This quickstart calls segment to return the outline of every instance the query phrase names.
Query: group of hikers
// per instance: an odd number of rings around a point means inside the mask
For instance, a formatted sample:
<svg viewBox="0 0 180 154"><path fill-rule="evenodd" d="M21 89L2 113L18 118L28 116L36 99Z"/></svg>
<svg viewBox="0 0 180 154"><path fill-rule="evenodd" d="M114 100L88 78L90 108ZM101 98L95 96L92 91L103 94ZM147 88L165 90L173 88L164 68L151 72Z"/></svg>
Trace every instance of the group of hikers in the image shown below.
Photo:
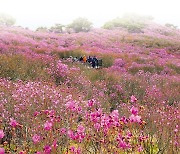
<svg viewBox="0 0 180 154"><path fill-rule="evenodd" d="M85 55L83 56L82 56L79 58L75 57L74 59L72 56L69 58L72 58L73 62L78 61L85 63L89 63L93 68L100 68L98 67L102 66L102 59L97 59L96 56L91 57L91 56L86 57Z"/></svg>

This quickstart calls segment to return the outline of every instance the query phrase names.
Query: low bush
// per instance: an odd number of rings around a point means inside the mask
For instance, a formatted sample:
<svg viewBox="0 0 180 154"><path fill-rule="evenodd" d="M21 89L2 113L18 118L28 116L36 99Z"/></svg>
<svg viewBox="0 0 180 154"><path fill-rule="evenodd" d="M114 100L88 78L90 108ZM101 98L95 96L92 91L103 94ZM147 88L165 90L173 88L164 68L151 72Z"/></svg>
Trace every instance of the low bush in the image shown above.
<svg viewBox="0 0 180 154"><path fill-rule="evenodd" d="M159 66L144 66L140 67L133 67L129 69L129 72L134 75L140 71L141 70L142 70L146 73L147 72L160 74L163 70L163 67Z"/></svg>
<svg viewBox="0 0 180 154"><path fill-rule="evenodd" d="M111 67L113 65L115 58L113 55L114 54L109 54L111 53L107 54L103 54L99 57L102 59L102 63L103 67Z"/></svg>
<svg viewBox="0 0 180 154"><path fill-rule="evenodd" d="M24 80L31 80L40 79L40 78L44 79L48 77L45 68L46 70L46 66L42 61L36 60L32 60L22 55L17 55L19 54L13 55L6 55L1 54L0 57L0 77L5 78L10 78L11 80L15 80L19 79Z"/></svg>
<svg viewBox="0 0 180 154"><path fill-rule="evenodd" d="M180 67L173 64L168 64L167 66L173 70L178 74L180 74Z"/></svg>
<svg viewBox="0 0 180 154"><path fill-rule="evenodd" d="M88 55L87 54L85 51L81 50L72 50L68 51L65 51L59 52L56 54L60 57L58 58L69 58L70 56L74 57L78 57L79 58L84 55Z"/></svg>

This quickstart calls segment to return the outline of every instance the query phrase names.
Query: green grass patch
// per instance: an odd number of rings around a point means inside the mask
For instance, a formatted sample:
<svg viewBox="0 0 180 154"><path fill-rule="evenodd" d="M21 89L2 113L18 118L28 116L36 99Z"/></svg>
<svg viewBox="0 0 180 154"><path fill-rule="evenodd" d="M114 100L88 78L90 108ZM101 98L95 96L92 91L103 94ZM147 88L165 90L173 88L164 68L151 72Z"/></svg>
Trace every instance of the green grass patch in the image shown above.
<svg viewBox="0 0 180 154"><path fill-rule="evenodd" d="M88 56L87 55L87 54L85 51L81 50L71 50L69 51L55 52L58 56L60 58L69 58L70 56L79 58L84 55Z"/></svg>
<svg viewBox="0 0 180 154"><path fill-rule="evenodd" d="M34 80L38 78L40 79L40 78L44 79L48 77L48 76L45 70L46 65L42 62L38 60L33 60L29 59L24 56L20 55L0 55L0 77L5 78L9 78L12 80L20 79L23 80Z"/></svg>
<svg viewBox="0 0 180 154"><path fill-rule="evenodd" d="M138 67L134 67L129 69L129 72L134 75L140 71L141 70L143 70L145 72L155 73L160 74L161 72L162 70L163 72L163 67L159 66L155 65L157 66L148 66Z"/></svg>
<svg viewBox="0 0 180 154"><path fill-rule="evenodd" d="M180 74L180 67L173 64L168 64L167 66L173 70L178 74Z"/></svg>

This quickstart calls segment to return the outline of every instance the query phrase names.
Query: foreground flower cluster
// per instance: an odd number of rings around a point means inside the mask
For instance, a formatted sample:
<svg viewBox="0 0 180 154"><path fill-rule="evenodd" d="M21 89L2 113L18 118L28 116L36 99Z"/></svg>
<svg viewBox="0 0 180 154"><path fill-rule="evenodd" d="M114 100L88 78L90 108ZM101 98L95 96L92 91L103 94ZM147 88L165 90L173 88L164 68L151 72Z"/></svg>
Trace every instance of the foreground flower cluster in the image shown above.
<svg viewBox="0 0 180 154"><path fill-rule="evenodd" d="M144 145L148 139L147 134L143 130L145 123L139 114L140 109L130 104L129 116L120 116L118 110L114 110L111 112L106 112L101 106L101 104L94 99L86 101L74 100L71 95L69 95L62 97L61 93L55 90L55 87L47 86L36 83L30 82L24 85L20 80L16 84L5 80L1 80L1 86L4 90L9 89L9 97L5 96L8 94L1 93L1 124L0 137L6 150L10 149L16 152L24 153L28 152L33 153L59 153L71 151L73 153L83 153L88 151L94 153L108 152L116 153L128 151L143 151ZM133 95L132 101L133 103L135 98ZM8 99L12 99L7 104ZM30 142L30 147L26 147Z"/></svg>
<svg viewBox="0 0 180 154"><path fill-rule="evenodd" d="M4 148L0 150L9 150L21 153L44 153L48 154L53 153L64 153L68 152L75 153L84 153L88 152L93 153L117 153L132 152L136 151L139 152L151 150L157 153L158 136L155 135L151 136L148 132L147 122L145 120L146 116L150 116L149 119L160 120L157 124L150 127L157 127L165 122L170 118L173 118L173 123L169 122L166 124L171 125L171 139L173 139L173 144L176 148L178 145L178 124L176 119L179 114L178 110L170 109L173 113L169 113L170 115L166 118L165 109L160 109L156 111L163 115L158 119L147 113L145 107L138 105L136 96L131 96L128 104L128 102L120 107L124 114L120 113L117 109L110 112L105 109L101 103L93 99L87 101L81 100L75 100L72 95L65 94L61 88L36 82L29 82L25 84L21 81L14 83L7 80L1 80L1 92L0 96L1 104L1 124L0 137ZM159 133L164 133L164 128L160 127Z"/></svg>

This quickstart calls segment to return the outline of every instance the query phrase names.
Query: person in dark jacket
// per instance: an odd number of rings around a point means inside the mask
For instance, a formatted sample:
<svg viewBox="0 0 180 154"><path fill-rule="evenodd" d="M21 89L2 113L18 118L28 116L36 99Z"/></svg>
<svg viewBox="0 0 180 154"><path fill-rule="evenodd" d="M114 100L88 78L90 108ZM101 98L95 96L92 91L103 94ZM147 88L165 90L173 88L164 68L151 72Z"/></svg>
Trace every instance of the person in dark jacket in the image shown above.
<svg viewBox="0 0 180 154"><path fill-rule="evenodd" d="M80 56L79 61L83 61L83 57L81 57Z"/></svg>
<svg viewBox="0 0 180 154"><path fill-rule="evenodd" d="M94 68L98 66L98 61L96 57L94 56L92 59L92 67Z"/></svg>
<svg viewBox="0 0 180 154"><path fill-rule="evenodd" d="M87 61L90 65L92 63L92 59L90 55L87 60Z"/></svg>

